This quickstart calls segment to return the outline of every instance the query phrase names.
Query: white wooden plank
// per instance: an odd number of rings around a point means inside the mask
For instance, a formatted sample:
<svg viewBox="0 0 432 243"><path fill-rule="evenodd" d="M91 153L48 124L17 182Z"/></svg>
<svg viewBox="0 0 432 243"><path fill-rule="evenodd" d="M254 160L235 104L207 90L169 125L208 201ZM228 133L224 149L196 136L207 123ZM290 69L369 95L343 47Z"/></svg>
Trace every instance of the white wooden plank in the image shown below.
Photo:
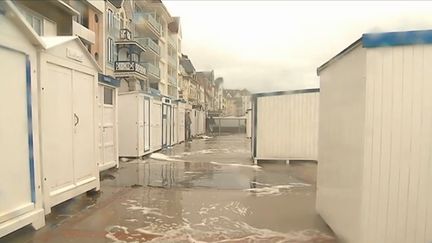
<svg viewBox="0 0 432 243"><path fill-rule="evenodd" d="M392 97L391 118L388 125L391 130L391 151L389 176L388 203L388 207L386 232L386 242L397 242L396 233L397 231L395 223L397 219L398 207L399 179L400 167L403 162L400 158L401 138L401 128L403 116L402 113L403 77L403 48L393 48L393 56L392 81L387 87L392 93L393 99Z"/></svg>
<svg viewBox="0 0 432 243"><path fill-rule="evenodd" d="M370 235L368 232L369 228L371 203L370 199L371 197L371 186L372 166L373 135L374 102L375 98L374 92L375 92L374 86L375 84L374 68L375 68L373 59L374 59L377 53L372 50L368 50L366 60L366 70L367 70L365 82L365 120L364 134L365 138L364 142L363 175L362 190L361 219L361 227L360 234L364 238L359 240L361 241L368 242L370 239Z"/></svg>
<svg viewBox="0 0 432 243"><path fill-rule="evenodd" d="M421 87L421 105L422 121L421 132L419 140L420 142L419 177L416 213L417 220L415 230L415 242L431 242L426 240L427 203L430 187L428 187L428 176L430 167L430 158L431 154L430 150L432 143L431 136L432 138L432 101L430 97L432 90L432 83L429 81L432 73L428 67L432 60L432 48L429 46L425 46L423 50L423 61Z"/></svg>
<svg viewBox="0 0 432 243"><path fill-rule="evenodd" d="M409 164L412 135L411 134L412 119L411 121L412 109L412 89L413 87L411 83L413 72L412 59L413 61L413 51L412 46L403 47L403 67L402 100L401 135L401 145L400 149L401 153L400 160L402 161L399 176L399 189L398 210L396 224L396 236L397 242L406 242L407 209L408 201L409 168Z"/></svg>
<svg viewBox="0 0 432 243"><path fill-rule="evenodd" d="M426 174L427 176L425 189L426 187L427 191L425 193L426 210L425 215L426 215L425 224L425 238L424 242L432 242L432 194L429 189L432 188L432 152L427 148L428 152L427 165ZM431 105L430 98L430 93L432 89L430 79L432 76L432 69L425 67L424 72L425 89L424 90L428 94L424 96L428 98L426 104ZM425 48L424 61L424 65L427 65L432 62L432 51L430 46ZM431 139L431 135L426 133L426 136L428 136L429 142L428 141L429 148L432 143ZM432 124L431 120L425 120L426 123ZM429 106L427 109L432 110Z"/></svg>
<svg viewBox="0 0 432 243"><path fill-rule="evenodd" d="M411 131L412 135L410 155L409 160L407 160L409 167L409 183L408 194L407 217L407 230L406 242L415 242L416 220L416 213L418 191L419 175L420 145L420 139L422 135L421 127L422 125L422 113L421 106L422 100L421 95L422 91L423 61L423 46L413 46L413 75L410 83L413 87L413 103L411 120L412 118L412 129Z"/></svg>
<svg viewBox="0 0 432 243"><path fill-rule="evenodd" d="M369 242L373 242L377 241L377 232L378 222L377 218L379 211L379 204L378 197L379 199L380 179L380 173L381 165L380 167L381 149L381 129L382 121L381 123L382 103L381 95L382 93L382 53L378 50L374 50L374 56L369 61L374 69L368 70L374 78L374 104L372 132L373 145L372 148L372 157L371 161L372 165L372 182L370 204L370 212L369 225L368 234L369 232L371 237Z"/></svg>
<svg viewBox="0 0 432 243"><path fill-rule="evenodd" d="M380 166L379 169L380 173L379 178L379 188L377 200L378 202L377 229L377 242L385 242L385 236L387 224L388 203L389 181L391 144L392 136L391 124L392 100L392 85L393 57L392 48L381 48L382 58L382 85L380 97L382 108L380 115L381 119L381 151L379 155Z"/></svg>

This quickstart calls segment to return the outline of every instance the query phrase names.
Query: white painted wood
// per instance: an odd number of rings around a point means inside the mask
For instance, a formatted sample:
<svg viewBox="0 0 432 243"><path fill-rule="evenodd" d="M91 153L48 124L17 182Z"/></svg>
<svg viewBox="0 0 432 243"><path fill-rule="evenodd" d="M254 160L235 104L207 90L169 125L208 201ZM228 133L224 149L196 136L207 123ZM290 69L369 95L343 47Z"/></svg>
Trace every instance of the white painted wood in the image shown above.
<svg viewBox="0 0 432 243"><path fill-rule="evenodd" d="M246 112L246 136L247 138L251 138L252 136L252 111L250 106L249 108Z"/></svg>
<svg viewBox="0 0 432 243"><path fill-rule="evenodd" d="M98 190L100 185L99 179L97 148L97 80L98 68L88 56L85 49L77 38L59 45L55 46L40 54L41 100L41 137L42 161L44 184L45 212L49 214L50 208L62 202L92 189ZM67 58L67 50L72 50L76 53L81 53L83 58L79 60Z"/></svg>
<svg viewBox="0 0 432 243"><path fill-rule="evenodd" d="M431 164L432 128L432 84L429 80L432 72L426 65L432 61L432 45L410 45L366 49L358 46L334 62L320 73L321 84L320 111L320 127L317 210L343 242L432 242L432 215L430 186L432 182Z"/></svg>
<svg viewBox="0 0 432 243"><path fill-rule="evenodd" d="M4 62L0 65L1 85L5 88L0 91L0 147L3 163L0 172L0 193L1 197L0 204L0 238L24 226L31 224L35 230L45 226L43 206L39 141L39 116L38 112L39 100L38 92L39 86L38 82L37 51L28 39L28 35L23 28L17 25L17 19L12 20L4 15L0 15L1 34L0 39L0 56ZM26 55L30 65L29 70L31 86L31 99L32 121L28 120L27 114L26 65ZM29 124L33 130L33 152L31 155L28 144ZM30 156L34 158L33 171L33 179L30 173ZM31 200L31 180L34 184L34 200ZM14 50L7 50L9 48Z"/></svg>
<svg viewBox="0 0 432 243"><path fill-rule="evenodd" d="M320 73L319 151L317 181L317 200L316 204L317 210L342 241L351 242L362 242L360 214L362 178L364 143L363 131L369 129L364 127L364 122L365 72L365 65L366 51L358 47Z"/></svg>
<svg viewBox="0 0 432 243"><path fill-rule="evenodd" d="M162 105L161 101L153 100L151 103L151 114L150 119L151 119L150 123L151 131L151 151L153 152L162 149Z"/></svg>
<svg viewBox="0 0 432 243"><path fill-rule="evenodd" d="M118 129L117 122L117 91L115 87L113 87L99 83L98 87L99 91L98 100L98 137L98 166L100 171L102 171L114 167L118 167L118 144L117 133ZM113 97L112 104L105 104L105 92L111 92Z"/></svg>
<svg viewBox="0 0 432 243"><path fill-rule="evenodd" d="M153 139L151 121L152 117L151 108L152 98L149 96L139 92L119 93L119 155L122 157L140 157L151 152L151 139Z"/></svg>
<svg viewBox="0 0 432 243"><path fill-rule="evenodd" d="M0 98L1 96L0 108L1 112L0 117L0 147L3 153L2 160L8 163L2 163L2 168L0 171L1 184L0 193L2 200L0 200L0 222L3 222L14 217L13 212L17 211L25 205L30 205L23 213L30 211L35 207L31 199L31 180L30 176L28 134L27 124L29 122L27 118L26 85L26 56L18 52L0 48L0 56L8 61L1 65L0 73L9 78L2 79L2 84L7 88L0 90ZM12 69L16 70L13 75L8 75Z"/></svg>
<svg viewBox="0 0 432 243"><path fill-rule="evenodd" d="M140 155L138 145L138 97L138 93L119 93L118 102L118 111L119 141L119 157L139 157Z"/></svg>
<svg viewBox="0 0 432 243"><path fill-rule="evenodd" d="M150 97L144 97L144 139L144 150L145 152L149 152L150 150L150 140L151 136L150 119L150 109L151 101Z"/></svg>
<svg viewBox="0 0 432 243"><path fill-rule="evenodd" d="M304 160L317 160L318 113L318 108L319 92L305 93L263 96L257 98L257 126L253 128L256 132L256 154L254 157L258 159L265 159L274 158L282 160L293 160L297 159Z"/></svg>
<svg viewBox="0 0 432 243"><path fill-rule="evenodd" d="M178 143L178 105L173 105L172 108L172 139L171 144L174 145Z"/></svg>
<svg viewBox="0 0 432 243"><path fill-rule="evenodd" d="M177 125L178 143L184 142L185 140L185 115L186 109L185 104L181 103L180 102L178 106Z"/></svg>

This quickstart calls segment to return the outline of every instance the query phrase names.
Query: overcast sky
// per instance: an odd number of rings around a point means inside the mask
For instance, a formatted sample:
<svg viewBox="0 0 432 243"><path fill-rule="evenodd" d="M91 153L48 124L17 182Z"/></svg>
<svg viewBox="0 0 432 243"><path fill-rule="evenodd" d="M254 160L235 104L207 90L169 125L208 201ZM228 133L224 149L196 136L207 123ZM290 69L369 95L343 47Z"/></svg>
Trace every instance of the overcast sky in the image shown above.
<svg viewBox="0 0 432 243"><path fill-rule="evenodd" d="M246 88L254 92L285 90L319 86L316 68L360 37L362 33L371 32L410 30L419 29L432 29L432 2L374 2L370 1L362 2L338 2L250 1L163 1L173 16L180 16L183 34L182 52L190 57L197 70L215 70L215 75L224 77L226 88Z"/></svg>

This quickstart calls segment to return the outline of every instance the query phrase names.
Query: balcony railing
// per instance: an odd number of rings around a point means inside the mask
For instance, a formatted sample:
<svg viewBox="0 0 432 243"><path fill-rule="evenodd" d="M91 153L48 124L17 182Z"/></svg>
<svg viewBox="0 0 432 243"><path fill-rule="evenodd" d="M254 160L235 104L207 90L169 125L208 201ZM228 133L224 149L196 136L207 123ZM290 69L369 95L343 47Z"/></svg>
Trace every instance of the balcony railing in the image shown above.
<svg viewBox="0 0 432 243"><path fill-rule="evenodd" d="M73 21L72 30L74 35L76 35L80 37L88 42L92 44L95 44L96 37L95 36L95 32L92 31L85 27L79 23L75 21Z"/></svg>
<svg viewBox="0 0 432 243"><path fill-rule="evenodd" d="M156 66L150 63L142 63L146 69L148 74L150 74L156 77L160 78L160 69Z"/></svg>
<svg viewBox="0 0 432 243"><path fill-rule="evenodd" d="M161 24L153 17L151 13L139 12L139 11L134 13L134 19L136 23L139 23L145 20L146 21L150 24L159 35L161 34Z"/></svg>
<svg viewBox="0 0 432 243"><path fill-rule="evenodd" d="M169 75L168 76L168 82L174 85L177 85L177 78L173 76Z"/></svg>
<svg viewBox="0 0 432 243"><path fill-rule="evenodd" d="M160 55L160 46L150 38L144 38L136 37L135 40L136 41L140 44L148 49L150 49L152 50L159 55Z"/></svg>
<svg viewBox="0 0 432 243"><path fill-rule="evenodd" d="M176 67L177 65L177 58L172 56L168 56L168 61L173 65Z"/></svg>
<svg viewBox="0 0 432 243"><path fill-rule="evenodd" d="M139 63L132 61L116 61L114 67L115 65L115 72L135 72L139 73L143 75L146 75L147 73L146 67L145 67Z"/></svg>
<svg viewBox="0 0 432 243"><path fill-rule="evenodd" d="M173 35L168 35L168 41L172 46L177 47L177 42L175 38L174 39Z"/></svg>
<svg viewBox="0 0 432 243"><path fill-rule="evenodd" d="M120 29L120 40L131 40L132 38L132 34L130 30L128 29Z"/></svg>

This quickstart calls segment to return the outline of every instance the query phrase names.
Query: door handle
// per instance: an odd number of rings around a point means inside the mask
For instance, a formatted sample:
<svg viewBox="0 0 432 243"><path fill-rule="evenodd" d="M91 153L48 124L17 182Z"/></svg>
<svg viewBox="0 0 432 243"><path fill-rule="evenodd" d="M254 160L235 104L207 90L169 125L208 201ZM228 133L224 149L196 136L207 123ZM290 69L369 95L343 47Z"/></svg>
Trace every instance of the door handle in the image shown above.
<svg viewBox="0 0 432 243"><path fill-rule="evenodd" d="M76 114L75 112L74 115L76 121L74 125L75 126L77 126L78 125L80 120L79 119L79 118Z"/></svg>

